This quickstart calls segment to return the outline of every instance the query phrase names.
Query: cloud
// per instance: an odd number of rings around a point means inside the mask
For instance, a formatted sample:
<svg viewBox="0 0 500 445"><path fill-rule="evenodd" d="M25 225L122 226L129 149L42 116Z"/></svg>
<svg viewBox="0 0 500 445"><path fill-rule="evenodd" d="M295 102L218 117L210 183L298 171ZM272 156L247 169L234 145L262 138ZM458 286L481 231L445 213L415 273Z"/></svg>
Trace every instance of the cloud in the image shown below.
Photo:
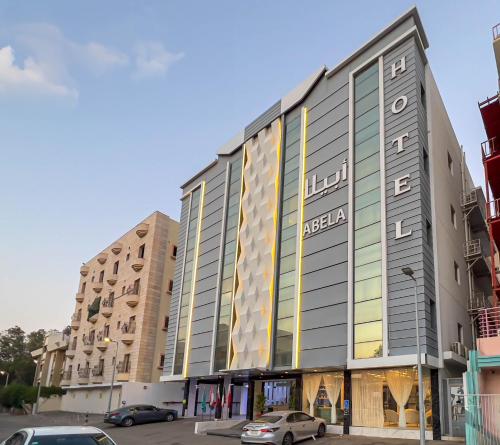
<svg viewBox="0 0 500 445"><path fill-rule="evenodd" d="M41 67L36 61L29 57L24 60L23 66L19 66L15 64L15 58L13 49L9 45L0 49L0 93L32 93L71 97L76 99L79 93L74 89L62 84L55 82L48 78Z"/></svg>
<svg viewBox="0 0 500 445"><path fill-rule="evenodd" d="M161 42L142 42L134 45L134 52L135 56L134 61L135 66L134 77L141 78L159 76L164 76L172 65L184 57L184 53L174 53L167 50Z"/></svg>

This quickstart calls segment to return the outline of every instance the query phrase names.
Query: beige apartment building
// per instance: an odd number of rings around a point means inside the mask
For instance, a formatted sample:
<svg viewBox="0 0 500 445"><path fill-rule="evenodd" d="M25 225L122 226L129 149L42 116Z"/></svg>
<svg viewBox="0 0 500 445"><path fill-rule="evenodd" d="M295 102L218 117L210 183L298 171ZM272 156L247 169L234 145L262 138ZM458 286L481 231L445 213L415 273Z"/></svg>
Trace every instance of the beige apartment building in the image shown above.
<svg viewBox="0 0 500 445"><path fill-rule="evenodd" d="M49 331L45 337L44 343L42 347L31 352L31 355L36 362L36 370L33 385L36 386L40 384L43 386L60 386L62 374L64 368L66 351L68 344L69 335L68 328L62 332L55 330Z"/></svg>
<svg viewBox="0 0 500 445"><path fill-rule="evenodd" d="M177 248L178 222L157 211L152 214L80 267L80 279L75 298L75 309L71 321L71 332L61 384L68 390L62 401L62 409L68 411L101 413L106 411L114 365L116 360L112 408L131 403L149 403L164 407L166 403L182 402L182 391L176 393L174 388L159 382L164 360L165 343ZM173 388L175 393L168 392Z"/></svg>

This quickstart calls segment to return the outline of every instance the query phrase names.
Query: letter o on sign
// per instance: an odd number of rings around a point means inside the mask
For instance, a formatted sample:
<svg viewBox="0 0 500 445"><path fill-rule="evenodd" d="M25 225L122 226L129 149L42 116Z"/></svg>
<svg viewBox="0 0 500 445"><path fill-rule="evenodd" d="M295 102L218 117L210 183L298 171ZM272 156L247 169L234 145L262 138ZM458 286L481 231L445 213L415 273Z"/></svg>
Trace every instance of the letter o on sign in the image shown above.
<svg viewBox="0 0 500 445"><path fill-rule="evenodd" d="M407 104L408 100L406 96L399 96L393 103L391 109L393 114L397 114L403 111L405 108Z"/></svg>

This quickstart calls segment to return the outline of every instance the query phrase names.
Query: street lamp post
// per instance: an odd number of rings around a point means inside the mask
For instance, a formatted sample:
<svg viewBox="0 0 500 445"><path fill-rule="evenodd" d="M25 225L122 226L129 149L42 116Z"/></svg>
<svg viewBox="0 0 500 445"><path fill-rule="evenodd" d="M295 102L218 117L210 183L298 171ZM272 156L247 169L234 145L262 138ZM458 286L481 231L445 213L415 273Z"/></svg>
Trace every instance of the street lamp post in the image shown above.
<svg viewBox="0 0 500 445"><path fill-rule="evenodd" d="M7 387L8 385L10 373L7 371L2 371L4 370L0 371L0 375L6 375L6 380L4 386Z"/></svg>
<svg viewBox="0 0 500 445"><path fill-rule="evenodd" d="M425 408L423 378L421 359L420 337L419 332L418 302L417 295L417 283L414 275L414 271L409 267L402 267L402 272L413 280L414 284L414 300L416 324L417 361L418 379L419 407L419 416L420 438L420 444L425 445Z"/></svg>
<svg viewBox="0 0 500 445"><path fill-rule="evenodd" d="M116 346L113 365L112 370L112 374L110 388L110 392L108 402L108 411L107 409L108 415L109 415L111 411L112 398L113 392L115 375L115 371L117 363L118 343L118 342L113 340L108 337L107 337L103 340L107 343L114 343L117 345Z"/></svg>

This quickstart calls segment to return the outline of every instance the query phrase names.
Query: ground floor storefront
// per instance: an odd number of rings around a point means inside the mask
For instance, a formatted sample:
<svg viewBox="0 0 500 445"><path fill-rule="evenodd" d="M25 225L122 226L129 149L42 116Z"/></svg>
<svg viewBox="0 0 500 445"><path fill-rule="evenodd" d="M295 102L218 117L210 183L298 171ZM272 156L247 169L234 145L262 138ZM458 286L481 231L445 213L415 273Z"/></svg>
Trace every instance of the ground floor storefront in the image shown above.
<svg viewBox="0 0 500 445"><path fill-rule="evenodd" d="M418 387L417 367L409 366L395 368L356 370L311 370L296 373L288 372L257 372L244 375L235 373L217 376L193 378L186 381L184 414L208 420L216 418L223 419L254 419L266 412L286 410L302 410L313 416L325 419L328 424L328 431L335 433L387 437L418 438L420 409L424 411L426 438L440 440L442 433L441 427L443 408L440 396L442 384L438 370L425 367L423 378L424 406L419 406Z"/></svg>

